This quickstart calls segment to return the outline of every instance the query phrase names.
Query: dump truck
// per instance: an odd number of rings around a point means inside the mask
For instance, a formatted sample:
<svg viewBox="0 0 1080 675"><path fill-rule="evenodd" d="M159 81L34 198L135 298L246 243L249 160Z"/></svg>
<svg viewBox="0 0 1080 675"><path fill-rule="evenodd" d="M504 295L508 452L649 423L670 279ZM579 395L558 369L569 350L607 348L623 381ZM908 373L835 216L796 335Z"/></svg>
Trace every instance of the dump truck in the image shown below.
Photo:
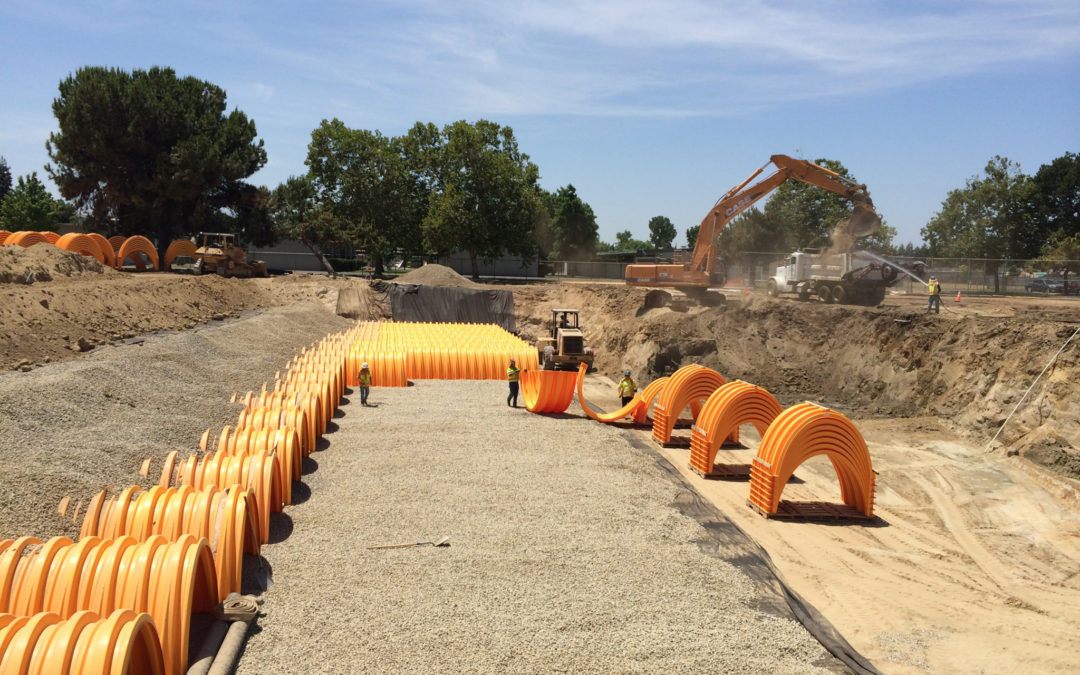
<svg viewBox="0 0 1080 675"><path fill-rule="evenodd" d="M767 281L768 293L775 297L783 293L794 293L803 301L815 296L825 303L852 304L870 306L876 306L882 302L888 288L898 281L901 267L866 251L857 251L846 253L832 253L815 250L805 250L792 253L786 262L776 268L776 273ZM925 271L921 263L914 263L903 268L921 277Z"/></svg>
<svg viewBox="0 0 1080 675"><path fill-rule="evenodd" d="M257 260L248 260L246 251L235 244L235 235L228 233L200 233L199 237L201 244L196 250L193 256L195 261L194 274L214 273L224 277L268 277L266 262Z"/></svg>
<svg viewBox="0 0 1080 675"><path fill-rule="evenodd" d="M808 161L778 154L720 197L702 220L691 260L687 263L655 264L630 264L625 269L625 281L628 285L656 288L673 288L704 304L719 304L725 297L714 289L723 287L727 280L725 263L719 256L716 244L716 237L733 219L788 180L803 182L844 197L853 204L853 210L843 229L850 240L869 235L880 227L881 219L875 210L866 185L857 183L829 169ZM755 182L771 163L776 168L774 172Z"/></svg>
<svg viewBox="0 0 1080 675"><path fill-rule="evenodd" d="M580 312L576 309L552 309L549 335L536 340L541 367L546 370L577 370L582 362L591 368L594 358L592 351L586 346L583 332L580 325Z"/></svg>

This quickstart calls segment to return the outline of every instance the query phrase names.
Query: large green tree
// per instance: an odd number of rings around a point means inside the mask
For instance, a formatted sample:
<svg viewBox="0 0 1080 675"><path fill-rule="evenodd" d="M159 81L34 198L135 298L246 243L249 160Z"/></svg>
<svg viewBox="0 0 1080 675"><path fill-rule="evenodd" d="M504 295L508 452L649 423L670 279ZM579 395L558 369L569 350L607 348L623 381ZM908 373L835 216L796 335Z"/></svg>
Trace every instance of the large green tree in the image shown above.
<svg viewBox="0 0 1080 675"><path fill-rule="evenodd" d="M850 218L854 205L842 196L813 185L794 180L788 180L778 187L766 203L763 210L768 219L783 226L784 239L782 248L765 250L785 250L812 247L829 247L831 235L837 224ZM858 240L856 246L887 252L896 230L884 225L878 232ZM856 180L840 161L820 158L813 161L851 180Z"/></svg>
<svg viewBox="0 0 1080 675"><path fill-rule="evenodd" d="M1065 238L1080 234L1080 154L1068 153L1039 168L1033 178L1036 192L1035 199L1039 222L1048 240L1052 237Z"/></svg>
<svg viewBox="0 0 1080 675"><path fill-rule="evenodd" d="M736 217L718 236L718 248L722 257L728 260L732 260L746 253L771 252L785 252L791 248L791 234L779 217L770 215L767 209L763 210L754 207Z"/></svg>
<svg viewBox="0 0 1080 675"><path fill-rule="evenodd" d="M330 226L319 238L333 238L365 250L372 259L377 277L382 275L385 257L394 250L416 243L419 238L419 218L415 205L414 176L408 167L403 139L383 136L380 132L348 128L340 119L325 120L313 131L307 158L311 189L314 194L314 201L325 214L315 223ZM285 189L298 189L297 184Z"/></svg>
<svg viewBox="0 0 1080 675"><path fill-rule="evenodd" d="M1041 226L1035 206L1036 188L1031 178L1021 172L1019 165L1003 157L995 156L987 164L982 175L970 178L964 187L950 191L938 211L920 231L932 256L987 258L985 273L994 274L995 291L999 290L998 264L993 259L1010 258L1031 258L1038 255L1046 237L1040 235Z"/></svg>
<svg viewBox="0 0 1080 675"><path fill-rule="evenodd" d="M4 157L0 156L0 202L2 202L4 198L13 187L12 176L9 165Z"/></svg>
<svg viewBox="0 0 1080 675"><path fill-rule="evenodd" d="M70 221L74 215L74 208L68 203L53 197L34 172L27 176L18 178L17 184L11 189L0 203L0 228L11 231L28 230L48 230L58 224Z"/></svg>
<svg viewBox="0 0 1080 675"><path fill-rule="evenodd" d="M478 258L492 259L507 254L531 257L536 254L535 225L543 207L538 186L539 170L520 149L512 129L487 120L473 122L460 121L447 125L435 136L431 125L421 125L413 130L415 152L428 167L423 182L431 189L427 212L421 224L424 242L430 250L441 253L464 251L470 256L473 278L479 277Z"/></svg>
<svg viewBox="0 0 1080 675"><path fill-rule="evenodd" d="M660 215L652 217L649 221L648 226L650 234L649 240L653 247L658 250L667 250L673 248L673 243L677 235L677 231L670 219L665 216Z"/></svg>
<svg viewBox="0 0 1080 675"><path fill-rule="evenodd" d="M254 199L254 188L243 181L266 163L266 154L253 122L239 110L226 111L226 92L214 84L192 77L178 77L172 69L159 67L130 71L99 67L84 67L62 81L52 107L58 123L58 131L50 135L46 148L53 163L47 168L65 198L73 200L99 229L129 234L154 232L162 251L173 238L225 223L237 224Z"/></svg>
<svg viewBox="0 0 1080 675"><path fill-rule="evenodd" d="M688 248L693 249L696 245L697 239L700 229L700 225L694 225L686 229L685 234Z"/></svg>
<svg viewBox="0 0 1080 675"><path fill-rule="evenodd" d="M598 227L594 213L590 205L582 200L572 183L558 189L554 195L554 214L551 226L553 237L553 255L559 260L590 258L595 252L598 244Z"/></svg>

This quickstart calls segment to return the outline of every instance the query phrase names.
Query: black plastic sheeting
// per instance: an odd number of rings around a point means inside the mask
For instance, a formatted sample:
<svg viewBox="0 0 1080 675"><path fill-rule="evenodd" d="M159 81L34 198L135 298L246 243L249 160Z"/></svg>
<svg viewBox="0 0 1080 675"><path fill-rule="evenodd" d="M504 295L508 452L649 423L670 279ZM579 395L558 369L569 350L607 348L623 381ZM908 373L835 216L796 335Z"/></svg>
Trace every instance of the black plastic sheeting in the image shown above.
<svg viewBox="0 0 1080 675"><path fill-rule="evenodd" d="M402 284L387 284L393 321L453 323L496 324L512 333L516 333L515 307L513 293L508 291Z"/></svg>
<svg viewBox="0 0 1080 675"><path fill-rule="evenodd" d="M856 673L860 675L881 675L872 663L852 647L831 623L787 584L764 549L712 504L701 497L670 462L654 449L635 432L623 430L622 435L634 447L648 454L670 478L684 489L677 492L673 506L682 513L697 520L706 530L706 536L696 542L701 550L712 557L726 561L740 569L762 593L754 606L759 610L778 616L796 619L837 661L831 664L815 664L835 671Z"/></svg>

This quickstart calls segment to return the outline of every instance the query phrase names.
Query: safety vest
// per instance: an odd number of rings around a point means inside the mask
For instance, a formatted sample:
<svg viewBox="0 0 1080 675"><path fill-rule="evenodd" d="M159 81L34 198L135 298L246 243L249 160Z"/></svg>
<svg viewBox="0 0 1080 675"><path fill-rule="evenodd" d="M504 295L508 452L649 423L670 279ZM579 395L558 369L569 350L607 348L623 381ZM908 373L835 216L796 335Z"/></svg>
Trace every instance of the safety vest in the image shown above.
<svg viewBox="0 0 1080 675"><path fill-rule="evenodd" d="M511 367L507 369L507 378L509 382L518 382L520 370L515 367Z"/></svg>
<svg viewBox="0 0 1080 675"><path fill-rule="evenodd" d="M359 381L361 386L371 386L372 377L369 370L361 370L359 374Z"/></svg>
<svg viewBox="0 0 1080 675"><path fill-rule="evenodd" d="M935 280L928 283L928 295L940 295L940 283Z"/></svg>
<svg viewBox="0 0 1080 675"><path fill-rule="evenodd" d="M636 392L636 385L632 378L626 378L622 379L618 385L620 396L626 397L633 396Z"/></svg>

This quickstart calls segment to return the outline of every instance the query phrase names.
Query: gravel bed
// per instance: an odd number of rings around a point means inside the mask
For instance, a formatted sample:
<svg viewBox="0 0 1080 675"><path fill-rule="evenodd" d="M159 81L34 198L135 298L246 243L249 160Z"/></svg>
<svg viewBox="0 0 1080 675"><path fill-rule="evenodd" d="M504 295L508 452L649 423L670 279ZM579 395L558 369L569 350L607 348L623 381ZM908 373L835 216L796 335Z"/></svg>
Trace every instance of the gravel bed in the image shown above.
<svg viewBox="0 0 1080 675"><path fill-rule="evenodd" d="M240 406L227 404L231 392L252 390L270 379L298 349L351 324L319 305L311 303L251 312L235 320L210 323L191 330L145 336L140 343L100 347L74 360L50 364L27 372L0 372L0 529L0 538L34 535L41 537L77 534L78 524L57 515L56 507L62 496L71 495L73 507L107 485L117 488L145 481L137 473L144 458L153 457L150 476L156 480L164 454L173 449L196 449L202 430L234 422Z"/></svg>
<svg viewBox="0 0 1080 675"><path fill-rule="evenodd" d="M361 408L357 394L346 406L326 449L314 455L305 479L311 496L274 520L277 542L262 549L274 581L265 595L264 615L250 637L238 673L457 672L805 672L837 669L837 664L798 622L763 610L762 593L737 567L702 551L705 529L671 505L683 487L662 471L651 457L632 447L618 431L578 417L548 418L505 408L504 384L489 382L421 382L407 389L373 389L374 408ZM436 539L450 535L452 546L368 551L368 546Z"/></svg>

